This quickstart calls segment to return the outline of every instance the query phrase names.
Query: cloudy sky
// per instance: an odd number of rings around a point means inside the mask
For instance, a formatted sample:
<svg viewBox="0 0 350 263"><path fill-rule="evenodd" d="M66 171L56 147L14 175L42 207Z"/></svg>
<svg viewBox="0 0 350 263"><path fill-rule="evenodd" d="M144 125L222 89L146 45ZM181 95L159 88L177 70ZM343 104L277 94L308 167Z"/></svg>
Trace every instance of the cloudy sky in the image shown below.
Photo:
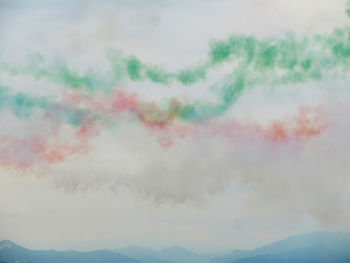
<svg viewBox="0 0 350 263"><path fill-rule="evenodd" d="M291 235L313 231L350 231L348 201L350 197L349 107L347 47L349 18L345 14L346 0L222 0L218 1L132 0L16 1L0 0L0 239L10 239L30 248L79 249L117 248L134 244L157 249L178 244L196 251L209 252L253 248ZM250 39L256 42L255 57L251 61L233 48L232 39L244 39L243 51ZM230 55L216 56L215 49L229 45ZM182 73L187 70L199 76L187 82ZM237 91L238 81L243 74L245 82L243 90ZM291 57L296 58L292 68L283 64ZM287 74L302 76L290 81ZM165 77L158 79L152 77L154 72ZM276 53L263 57L270 50Z"/></svg>

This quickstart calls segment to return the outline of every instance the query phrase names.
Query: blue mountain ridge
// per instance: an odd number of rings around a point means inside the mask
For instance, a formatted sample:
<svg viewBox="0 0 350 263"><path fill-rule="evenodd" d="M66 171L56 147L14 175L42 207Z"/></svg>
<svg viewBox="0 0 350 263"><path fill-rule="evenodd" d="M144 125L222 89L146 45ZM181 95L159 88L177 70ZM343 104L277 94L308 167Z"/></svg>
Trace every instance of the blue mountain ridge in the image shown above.
<svg viewBox="0 0 350 263"><path fill-rule="evenodd" d="M156 251L150 249L133 246L112 251L106 250L99 250L88 252L69 251L41 250L31 250L20 246L9 240L0 241L0 263L16 263L20 262L31 263L350 263L350 234L336 233L326 233L316 232L290 237L250 251L236 250L223 256L216 256L208 254L198 254L177 246Z"/></svg>
<svg viewBox="0 0 350 263"><path fill-rule="evenodd" d="M313 232L301 235L293 236L283 240L278 241L266 246L261 247L257 249L249 251L237 250L225 256L213 258L209 263L249 263L262 262L262 263L287 262L304 263L308 262L321 263L325 262L334 263L350 263L350 234L338 233Z"/></svg>
<svg viewBox="0 0 350 263"><path fill-rule="evenodd" d="M106 250L98 250L90 252L67 251L67 252L51 250L30 250L20 246L9 240L5 240L0 242L0 261L8 263L16 263L20 262L31 263L113 263L142 263L134 259L130 258L124 255Z"/></svg>

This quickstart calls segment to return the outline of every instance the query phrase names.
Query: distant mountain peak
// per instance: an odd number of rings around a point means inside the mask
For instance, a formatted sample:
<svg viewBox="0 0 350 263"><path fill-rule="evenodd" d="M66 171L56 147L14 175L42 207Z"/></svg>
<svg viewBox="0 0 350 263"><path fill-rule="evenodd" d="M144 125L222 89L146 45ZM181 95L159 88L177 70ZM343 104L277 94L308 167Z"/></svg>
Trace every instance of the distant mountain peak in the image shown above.
<svg viewBox="0 0 350 263"><path fill-rule="evenodd" d="M1 241L0 242L0 249L9 248L15 246L19 246L13 242L9 240L3 240Z"/></svg>
<svg viewBox="0 0 350 263"><path fill-rule="evenodd" d="M350 262L350 234L331 232L312 232L299 235L294 235L282 240L277 241L271 244L249 251L238 251L236 250L225 256L221 257L217 257L212 260L212 263L225 263L246 262L281 262L279 261L273 261L273 257L281 256L285 257L289 255L288 253L293 256L304 254L304 255L319 254L322 252L325 254L337 253L341 257L345 257L344 261L332 261L335 262ZM282 262L325 262L323 261L284 261ZM267 257L272 257L271 261L267 260ZM315 253L316 251L320 253Z"/></svg>

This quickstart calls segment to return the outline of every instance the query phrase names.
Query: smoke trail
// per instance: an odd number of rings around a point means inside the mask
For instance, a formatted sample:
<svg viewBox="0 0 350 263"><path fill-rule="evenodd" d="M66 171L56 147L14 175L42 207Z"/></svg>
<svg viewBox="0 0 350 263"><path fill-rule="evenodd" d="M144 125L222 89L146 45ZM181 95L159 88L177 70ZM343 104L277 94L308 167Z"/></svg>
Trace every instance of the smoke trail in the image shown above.
<svg viewBox="0 0 350 263"><path fill-rule="evenodd" d="M156 83L166 84L175 80L187 85L193 84L199 80L205 80L207 71L211 68L224 63L233 62L238 63L232 73L225 76L216 84L215 95L219 97L219 102L215 103L204 101L196 101L192 103L179 106L171 110L176 117L184 121L200 121L221 116L233 106L245 90L249 90L262 85L281 88L285 85L299 83L318 82L330 79L345 79L348 70L350 54L349 50L350 44L348 37L349 32L348 28L334 30L330 35L300 36L290 33L284 36L259 40L250 36L232 36L225 41L214 41L210 43L209 59L205 64L191 69L181 70L177 73L170 73L158 66L149 66L133 56L123 56L121 52L109 51L108 57L111 63L111 69L107 72L102 74L93 69L81 74L71 69L62 61L57 61L52 64L48 63L40 55L32 56L29 60L27 66L17 68L2 63L1 70L6 70L12 74L28 74L37 79L45 78L67 88L89 93L103 92L112 93L116 85L122 82L127 74L132 81L150 80ZM72 123L78 121L77 112L73 110L69 119ZM23 106L31 107L38 104L27 101Z"/></svg>
<svg viewBox="0 0 350 263"><path fill-rule="evenodd" d="M124 80L126 75L133 81L142 81L147 80L159 84L167 84L176 81L185 85L190 85L206 79L207 72L212 69L218 69L218 65L225 63L238 63L238 68L249 67L252 72L257 73L262 72L271 74L275 78L281 75L279 83L290 82L304 82L325 79L333 76L328 72L347 70L349 66L349 49L350 43L348 37L349 27L335 29L331 34L319 35L296 35L290 32L282 36L260 39L250 36L234 35L223 41L211 41L209 53L204 63L194 67L181 69L177 72L169 72L164 68L154 65L150 65L133 56L126 56L121 52L111 49L107 53L107 58L110 62L110 69L103 74L92 67L82 74L68 67L61 58L53 62L48 61L38 54L30 56L26 65L22 66L11 65L2 61L0 69L15 75L22 74L28 74L37 79L43 78L59 84L71 89L79 89L87 91L108 91Z"/></svg>
<svg viewBox="0 0 350 263"><path fill-rule="evenodd" d="M0 130L0 166L11 169L28 170L36 167L60 187L70 191L94 189L103 186L116 192L120 186L125 186L141 196L149 198L157 203L201 202L209 195L223 192L231 183L242 189L248 189L246 212L266 216L281 211L294 214L309 215L323 223L335 222L341 216L349 198L348 161L348 106L335 113L330 109L339 107L337 101L328 104L320 102L315 107L302 102L294 114L289 113L263 124L259 121L233 118L230 114L242 96L256 88L267 90L281 90L295 84L326 83L331 80L332 84L327 87L329 94L339 90L333 84L340 80L346 80L349 72L350 46L350 28L346 26L325 34L297 34L290 32L272 37L263 38L247 35L233 35L223 40L213 40L209 42L209 52L205 58L192 66L170 71L165 67L144 62L136 56L124 54L116 49L109 49L106 53L107 69L103 70L93 65L84 71L76 69L60 58L50 60L39 54L30 55L22 64L9 62L0 57L0 72L14 78L26 76L38 80L54 83L60 88L58 97L38 97L6 87L0 87L0 113L11 112L21 124L22 137L3 128L9 124L4 118ZM121 86L134 88L134 83L150 83L168 90L175 84L181 84L181 88L190 90L192 85L197 84L210 91L214 101L200 97L190 100L175 96L155 102ZM232 71L223 74L213 85L208 84L211 72L225 72L227 64ZM346 12L350 17L350 0ZM256 110L265 111L265 104Z"/></svg>
<svg viewBox="0 0 350 263"><path fill-rule="evenodd" d="M348 0L346 3L346 8L345 12L349 18L350 16L350 1Z"/></svg>
<svg viewBox="0 0 350 263"><path fill-rule="evenodd" d="M166 107L160 107L154 102L144 102L136 94L118 91L104 96L91 96L65 92L62 102L53 102L46 98L33 98L22 93L11 94L2 88L1 97L2 105L11 110L19 119L43 119L52 129L51 134L45 134L46 138L40 138L36 136L23 139L4 137L1 142L3 155L2 160L3 165L12 163L24 168L28 166L47 162L52 164L65 161L67 156L75 156L86 153L91 139L98 135L99 131L109 127L113 129L125 114L130 114L150 131L161 145L167 148L171 146L175 140L180 138L200 136L204 134L208 136L221 136L230 140L234 137L239 137L245 134L250 134L262 141L268 141L273 144L283 143L294 139L305 139L317 136L326 129L326 120L322 117L322 112L318 109L301 108L297 116L288 120L271 123L268 127L264 128L258 124L243 124L234 120L225 124L221 124L209 119L205 121L199 122L189 112L188 108L194 105L183 104L176 100L171 100ZM60 130L67 125L74 133L64 141L58 137ZM22 160L27 158L31 160L26 163ZM22 151L18 145L23 144Z"/></svg>
<svg viewBox="0 0 350 263"><path fill-rule="evenodd" d="M94 154L105 156L106 160L101 164L90 164L87 168L85 162L77 160L66 166L60 166L54 173L54 184L67 191L82 191L101 188L116 191L120 188L126 187L140 196L152 200L157 204L170 203L174 204L189 203L202 203L210 196L223 192L232 184L243 191L238 193L242 206L240 212L262 218L277 214L276 216L291 216L293 220L300 220L304 217L310 217L327 226L342 219L344 214L338 210L345 207L348 196L349 179L347 175L349 157L346 153L348 141L346 137L349 130L349 123L345 122L347 109L339 108L337 114L340 119L332 120L332 129L326 129L321 116L335 113L328 110L335 105L326 105L326 112L322 109L301 108L297 114L279 122L271 123L264 127L254 124L234 122L214 123L208 124L201 129L186 130L190 135L193 131L194 136L189 136L165 153L154 145L142 131L135 133L128 126L116 143L125 158L104 155L105 147ZM124 162L133 164L137 160L140 164L130 169ZM137 135L144 139L139 139ZM293 218L297 215L298 219Z"/></svg>
<svg viewBox="0 0 350 263"><path fill-rule="evenodd" d="M29 56L25 65L13 65L1 59L0 70L14 76L28 75L36 79L43 79L57 84L64 89L61 98L36 97L23 93L13 92L8 88L0 87L0 110L9 110L20 119L33 119L42 118L55 127L52 134L48 134L46 140L40 141L36 136L23 139L3 137L3 164L12 162L7 159L15 159L16 155L35 156L39 163L43 160L50 163L65 161L64 155L71 156L84 153L89 145L89 140L107 127L115 127L121 117L128 114L132 116L131 122L136 121L142 124L165 147L172 145L175 139L204 134L210 135L219 134L228 138L234 134L240 136L245 133L254 134L262 141L274 144L302 138L306 139L320 135L325 129L327 120L322 121L320 116L314 119L306 117L308 110L302 110L296 118L273 123L266 129L256 124L248 125L239 132L235 133L240 123L229 126L212 124L232 108L244 92L258 86L267 87L271 89L283 87L290 84L317 82L344 79L348 75L350 52L349 27L335 29L331 34L317 35L297 35L291 32L281 36L259 39L253 36L234 35L223 41L212 40L209 44L210 48L207 58L195 66L171 72L160 66L148 64L135 57L110 48L106 55L111 67L104 73L92 67L83 73L74 69L61 59L50 61L39 54ZM234 66L232 71L213 85L217 88L208 87L218 99L215 103L200 99L188 102L175 97L159 104L139 98L137 94L118 90L120 86L127 78L134 82L148 81L165 86L177 82L188 86L206 80L209 70L218 70L226 63L230 63ZM74 129L74 136L63 142L55 137L63 125ZM21 156L16 162L24 167L37 162L33 161L23 161ZM17 145L25 145L22 152ZM56 147L58 152L51 150ZM17 150L12 152L11 147ZM209 128L204 127L209 123ZM74 142L80 140L78 144Z"/></svg>

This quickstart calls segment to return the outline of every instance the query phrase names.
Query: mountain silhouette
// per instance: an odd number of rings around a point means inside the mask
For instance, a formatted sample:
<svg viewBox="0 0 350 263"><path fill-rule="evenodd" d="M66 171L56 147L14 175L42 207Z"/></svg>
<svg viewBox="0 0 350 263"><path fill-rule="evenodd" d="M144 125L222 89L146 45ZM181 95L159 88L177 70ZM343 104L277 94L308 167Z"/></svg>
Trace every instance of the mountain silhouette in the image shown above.
<svg viewBox="0 0 350 263"><path fill-rule="evenodd" d="M228 255L221 257L213 258L209 263L253 263L257 262L266 263L284 262L289 263L321 263L325 262L340 263L350 263L350 234L316 232L290 237L284 240L278 241L266 246L254 250L248 251L238 250L234 251Z"/></svg>
<svg viewBox="0 0 350 263"><path fill-rule="evenodd" d="M290 237L250 251L236 250L221 257L208 254L201 254L195 253L178 246L163 249L156 251L146 248L132 246L125 248L112 251L108 250L98 250L89 252L67 251L43 250L31 250L18 245L10 240L0 241L0 263L16 263L20 262L31 263L350 263L350 234L336 233L326 233L316 232Z"/></svg>
<svg viewBox="0 0 350 263"><path fill-rule="evenodd" d="M0 242L0 261L3 261L7 263L15 263L19 262L32 263L113 263L141 263L135 259L130 258L124 255L106 250L100 250L89 252L67 251L67 252L51 250L30 250L20 246L9 240L5 240Z"/></svg>

